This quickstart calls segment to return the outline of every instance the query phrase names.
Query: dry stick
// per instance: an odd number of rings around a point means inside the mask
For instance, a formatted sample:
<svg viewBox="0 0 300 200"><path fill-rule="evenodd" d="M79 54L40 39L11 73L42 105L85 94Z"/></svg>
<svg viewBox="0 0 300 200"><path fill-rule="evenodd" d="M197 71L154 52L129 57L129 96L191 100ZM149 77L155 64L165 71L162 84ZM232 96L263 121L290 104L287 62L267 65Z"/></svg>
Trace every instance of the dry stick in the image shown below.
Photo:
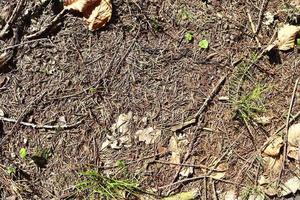
<svg viewBox="0 0 300 200"><path fill-rule="evenodd" d="M132 165L130 164L138 163L138 162L154 158L155 157L162 157L167 155L171 152L169 151L161 153L160 153L145 157L141 158L137 160L130 161L125 163L125 166ZM103 170L114 169L112 168L117 168L120 166L116 165L112 165L114 166L107 166L99 167L99 169Z"/></svg>
<svg viewBox="0 0 300 200"><path fill-rule="evenodd" d="M205 178L210 178L214 180L223 182L235 185L237 183L228 180L220 179L215 178L210 176L204 175L199 176L190 178L183 179L179 181L172 183L169 184L164 186L159 187L158 189L163 189L176 185L188 182L191 182L199 180ZM239 184L242 186L244 186L244 184Z"/></svg>
<svg viewBox="0 0 300 200"><path fill-rule="evenodd" d="M16 48L17 47L25 45L30 43L42 41L48 40L50 39L45 38L41 38L39 39L31 40L27 41L14 45L13 45L0 49L0 53L2 51L4 51Z"/></svg>
<svg viewBox="0 0 300 200"><path fill-rule="evenodd" d="M68 129L73 128L77 126L83 122L85 120L81 120L77 122L72 124L64 125L47 125L37 124L26 122L22 122L24 121L19 122L19 124L30 127L34 129ZM15 123L16 123L19 121L16 119L4 117L0 117L0 121Z"/></svg>
<svg viewBox="0 0 300 200"><path fill-rule="evenodd" d="M163 164L170 165L174 165L188 167L199 168L209 170L213 170L215 172L224 172L224 170L220 170L211 168L204 165L198 164L199 165L192 164L176 163L169 162L160 160L156 160L152 162Z"/></svg>
<svg viewBox="0 0 300 200"><path fill-rule="evenodd" d="M250 12L248 9L247 13L251 27L253 34L255 34L255 35L254 36L257 43L260 48L261 46L261 44L256 34L255 33L256 31L254 24L252 20L252 18L250 14Z"/></svg>
<svg viewBox="0 0 300 200"><path fill-rule="evenodd" d="M225 75L219 80L217 84L213 89L202 105L194 116L193 118L194 122L194 123L198 121L201 115L208 106L210 101L214 98L214 96L218 93L225 82L227 77L227 75ZM195 132L192 140L190 143L188 150L185 155L182 163L186 162L190 156L190 155L192 152L194 145L194 144L198 138L198 134L199 133ZM183 166L181 164L177 170L175 175L172 181L174 183L178 178L181 170ZM184 128L186 127L181 127L181 129Z"/></svg>
<svg viewBox="0 0 300 200"><path fill-rule="evenodd" d="M62 19L61 18L67 13L67 10L65 9L63 9L59 14L55 16L53 20L47 25L39 31L30 35L26 36L25 35L25 39L33 39L39 37L44 34L48 31L56 24L57 24L58 21Z"/></svg>
<svg viewBox="0 0 300 200"><path fill-rule="evenodd" d="M4 136L1 141L0 144L3 144L7 138L11 136L12 134L13 136L14 131L18 126L20 123L24 118L32 109L33 105L38 101L40 101L40 99L42 99L46 92L44 92L41 94L29 103L24 110L20 115L13 126L12 127L9 133Z"/></svg>
<svg viewBox="0 0 300 200"><path fill-rule="evenodd" d="M281 167L280 173L277 182L277 186L278 186L283 172L285 167L285 163L287 159L287 151L288 135L289 125L290 117L294 102L295 98L296 91L298 87L299 79L298 77L295 83L292 95L290 102L289 109L288 108L288 113L286 121L286 129L285 131L286 133L284 137L284 144L283 157L283 161Z"/></svg>
<svg viewBox="0 0 300 200"><path fill-rule="evenodd" d="M254 34L257 35L261 27L263 16L265 8L268 3L268 0L263 0L260 11L259 16L258 23L255 31Z"/></svg>
<svg viewBox="0 0 300 200"><path fill-rule="evenodd" d="M11 26L16 20L18 16L21 11L23 4L24 6L25 0L19 0L17 4L11 15L3 29L0 32L0 39L4 37L7 33L8 35L9 30L11 27Z"/></svg>

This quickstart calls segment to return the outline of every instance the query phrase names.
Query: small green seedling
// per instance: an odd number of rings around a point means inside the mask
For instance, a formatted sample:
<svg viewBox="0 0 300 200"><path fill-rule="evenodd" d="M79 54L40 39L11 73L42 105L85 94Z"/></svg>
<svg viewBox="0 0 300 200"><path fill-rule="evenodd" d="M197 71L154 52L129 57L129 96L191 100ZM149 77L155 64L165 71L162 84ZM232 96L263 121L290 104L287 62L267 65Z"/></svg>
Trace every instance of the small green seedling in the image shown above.
<svg viewBox="0 0 300 200"><path fill-rule="evenodd" d="M121 169L125 167L125 163L124 160L118 160L116 161L116 165L118 168L122 168Z"/></svg>
<svg viewBox="0 0 300 200"><path fill-rule="evenodd" d="M19 156L23 159L25 159L27 155L27 152L25 148L21 148L19 151Z"/></svg>
<svg viewBox="0 0 300 200"><path fill-rule="evenodd" d="M135 196L142 191L139 186L138 182L134 180L123 179L118 179L110 178L101 174L97 171L93 170L89 170L87 171L81 172L82 179L76 186L79 192L86 192L87 195L91 198L92 198L96 195L101 198L99 199L108 199L106 200L115 199L124 199L124 194Z"/></svg>
<svg viewBox="0 0 300 200"><path fill-rule="evenodd" d="M300 46L300 38L297 38L296 41L296 45L299 46Z"/></svg>
<svg viewBox="0 0 300 200"><path fill-rule="evenodd" d="M6 168L6 170L7 174L12 175L16 174L16 168L14 167L10 167L10 166Z"/></svg>
<svg viewBox="0 0 300 200"><path fill-rule="evenodd" d="M178 13L178 17L180 21L188 20L192 18L192 16L189 11L185 8L183 8L179 10Z"/></svg>
<svg viewBox="0 0 300 200"><path fill-rule="evenodd" d="M191 42L193 39L193 34L190 32L186 32L184 36L184 37L187 42Z"/></svg>
<svg viewBox="0 0 300 200"><path fill-rule="evenodd" d="M203 49L207 49L209 45L209 42L205 39L201 40L200 40L198 44L199 48Z"/></svg>
<svg viewBox="0 0 300 200"><path fill-rule="evenodd" d="M98 90L96 88L92 87L90 87L89 90L90 93L94 93Z"/></svg>

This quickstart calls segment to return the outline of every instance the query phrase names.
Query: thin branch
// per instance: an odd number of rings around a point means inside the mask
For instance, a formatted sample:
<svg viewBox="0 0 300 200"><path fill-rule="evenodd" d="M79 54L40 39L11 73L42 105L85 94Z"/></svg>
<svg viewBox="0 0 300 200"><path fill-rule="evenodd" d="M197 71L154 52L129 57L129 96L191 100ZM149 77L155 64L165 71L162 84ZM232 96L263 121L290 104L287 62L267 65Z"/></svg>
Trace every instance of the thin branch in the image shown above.
<svg viewBox="0 0 300 200"><path fill-rule="evenodd" d="M44 125L31 123L27 122L22 122L24 121L19 122L19 124L30 127L34 129L70 129L76 127L84 121L85 120L81 120L77 122L72 124L60 125ZM0 120L5 122L16 123L19 121L17 120L12 118L0 117Z"/></svg>
<svg viewBox="0 0 300 200"><path fill-rule="evenodd" d="M285 130L284 143L283 157L283 161L281 167L280 173L277 181L277 185L279 184L281 177L285 167L285 164L287 157L288 133L289 127L290 117L294 102L295 98L295 95L298 87L299 79L300 78L298 78L295 83L292 95L290 102L289 109L288 108L288 113L286 121L286 126Z"/></svg>
<svg viewBox="0 0 300 200"><path fill-rule="evenodd" d="M58 21L62 19L65 15L67 12L67 10L63 9L59 14L55 16L51 22L52 23L50 23L44 27L39 31L30 35L24 37L27 39L32 39L37 38L43 35L47 32L58 23Z"/></svg>
<svg viewBox="0 0 300 200"><path fill-rule="evenodd" d="M15 22L19 15L25 2L25 0L19 0L17 4L11 15L11 16L8 20L6 24L0 32L0 38L3 38L7 33L8 35L10 28L11 30L11 25Z"/></svg>
<svg viewBox="0 0 300 200"><path fill-rule="evenodd" d="M200 168L202 169L211 170L217 172L224 172L224 170L220 170L211 168L204 165L198 164L199 165L192 164L176 163L169 162L160 160L156 160L153 162L157 163L169 165L183 166L186 167Z"/></svg>

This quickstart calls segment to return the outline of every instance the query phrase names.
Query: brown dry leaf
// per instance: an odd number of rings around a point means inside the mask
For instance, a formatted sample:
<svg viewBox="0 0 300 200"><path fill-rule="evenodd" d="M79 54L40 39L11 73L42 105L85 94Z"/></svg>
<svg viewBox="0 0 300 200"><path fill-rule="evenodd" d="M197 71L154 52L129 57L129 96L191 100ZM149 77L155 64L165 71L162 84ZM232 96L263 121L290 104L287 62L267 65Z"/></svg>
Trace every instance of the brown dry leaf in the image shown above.
<svg viewBox="0 0 300 200"><path fill-rule="evenodd" d="M287 151L287 156L290 158L292 158L296 160L296 161L300 161L300 147L288 146Z"/></svg>
<svg viewBox="0 0 300 200"><path fill-rule="evenodd" d="M222 163L220 164L215 168L219 171L215 172L214 172L209 176L215 179L221 179L225 176L226 172L228 169L228 164L226 163Z"/></svg>
<svg viewBox="0 0 300 200"><path fill-rule="evenodd" d="M295 194L299 189L300 191L300 181L299 177L294 176L296 177L291 178L282 185L281 184L282 189L280 197L281 196L286 196L291 194Z"/></svg>
<svg viewBox="0 0 300 200"><path fill-rule="evenodd" d="M148 128L140 130L138 130L135 134L135 135L138 139L139 141L144 142L147 144L154 144L158 139L161 135L161 130L154 129L153 127L148 127Z"/></svg>
<svg viewBox="0 0 300 200"><path fill-rule="evenodd" d="M286 24L281 28L279 29L278 33L278 37L276 41L275 42L277 45L279 50L284 50L282 51L288 50L294 47L295 43L295 39L298 32L299 34L300 28L300 26L291 25L287 24Z"/></svg>
<svg viewBox="0 0 300 200"><path fill-rule="evenodd" d="M288 133L288 143L293 146L298 147L300 144L300 122L299 124L295 124L290 127Z"/></svg>
<svg viewBox="0 0 300 200"><path fill-rule="evenodd" d="M175 135L171 137L169 143L169 150L171 151L171 155L170 162L173 163L180 164L183 154L185 151L187 147L188 141L185 137L178 137Z"/></svg>
<svg viewBox="0 0 300 200"><path fill-rule="evenodd" d="M72 10L80 12L84 12L91 3L91 1L89 0L64 0L64 8L68 10ZM94 0L93 2L95 2Z"/></svg>
<svg viewBox="0 0 300 200"><path fill-rule="evenodd" d="M300 0L292 0L291 3L292 6L300 7Z"/></svg>
<svg viewBox="0 0 300 200"><path fill-rule="evenodd" d="M281 154L279 158L275 157L276 158L268 156L264 157L263 156L264 165L264 169L266 170L264 170L267 174L274 175L278 175L280 173L283 160L283 156Z"/></svg>
<svg viewBox="0 0 300 200"><path fill-rule="evenodd" d="M265 155L270 156L278 156L280 152L280 150L283 145L283 140L282 138L278 136L279 137L271 138L265 143L267 145L263 152L261 152Z"/></svg>
<svg viewBox="0 0 300 200"><path fill-rule="evenodd" d="M102 27L111 19L112 11L112 5L110 0L64 0L64 8L70 10L74 10L82 13L84 17L84 21L88 24L88 29L93 31Z"/></svg>
<svg viewBox="0 0 300 200"><path fill-rule="evenodd" d="M183 192L173 195L172 196L163 198L162 200L192 200L196 198L199 194L199 193L198 189L194 189L192 190L187 192Z"/></svg>

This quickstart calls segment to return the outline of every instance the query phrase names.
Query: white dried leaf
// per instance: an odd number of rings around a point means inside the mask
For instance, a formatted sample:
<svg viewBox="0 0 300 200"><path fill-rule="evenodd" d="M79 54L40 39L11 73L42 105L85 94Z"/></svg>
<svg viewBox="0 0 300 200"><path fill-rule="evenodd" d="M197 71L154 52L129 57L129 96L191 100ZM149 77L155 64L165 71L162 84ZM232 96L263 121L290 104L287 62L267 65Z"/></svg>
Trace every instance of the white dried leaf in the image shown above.
<svg viewBox="0 0 300 200"><path fill-rule="evenodd" d="M230 191L225 192L224 196L224 200L236 200L237 198L236 192L234 190L230 190Z"/></svg>
<svg viewBox="0 0 300 200"><path fill-rule="evenodd" d="M5 114L3 110L1 108L0 110L0 117L4 117Z"/></svg>
<svg viewBox="0 0 300 200"><path fill-rule="evenodd" d="M300 122L299 124L295 124L290 127L288 133L288 143L293 146L298 147L300 144Z"/></svg>
<svg viewBox="0 0 300 200"><path fill-rule="evenodd" d="M148 128L140 130L138 130L135 134L135 135L138 139L139 141L144 142L147 144L154 144L158 139L161 135L161 130L157 130L152 127L148 127Z"/></svg>
<svg viewBox="0 0 300 200"><path fill-rule="evenodd" d="M268 156L264 157L263 156L263 161L265 172L268 174L274 175L278 175L280 173L283 160L283 156L281 154L279 158L275 157Z"/></svg>
<svg viewBox="0 0 300 200"><path fill-rule="evenodd" d="M289 145L287 149L287 156L290 158L292 158L296 160L296 161L300 161L300 147L296 147Z"/></svg>
<svg viewBox="0 0 300 200"><path fill-rule="evenodd" d="M280 137L276 137L274 138L270 138L266 143L267 145L268 146L264 149L263 154L269 156L278 156L280 152L280 150L283 145L283 139Z"/></svg>
<svg viewBox="0 0 300 200"><path fill-rule="evenodd" d="M183 154L186 150L188 142L188 141L184 136L178 137L175 135L171 137L169 143L169 150L171 151L171 155L170 162L178 164L180 164L180 162L182 158Z"/></svg>
<svg viewBox="0 0 300 200"><path fill-rule="evenodd" d="M299 189L300 191L300 180L299 178L295 176L296 177L291 178L280 187L282 187L281 196L286 196L290 194L295 194Z"/></svg>
<svg viewBox="0 0 300 200"><path fill-rule="evenodd" d="M193 167L183 167L183 168L180 172L180 176L184 177L188 177L194 173L194 171Z"/></svg>
<svg viewBox="0 0 300 200"><path fill-rule="evenodd" d="M266 125L271 123L271 121L272 117L262 116L260 117L258 117L254 118L255 122L262 125Z"/></svg>
<svg viewBox="0 0 300 200"><path fill-rule="evenodd" d="M228 164L226 163L222 163L218 164L216 168L219 171L216 171L212 173L211 173L210 177L214 178L215 179L221 179L225 176L226 172L228 169ZM212 167L214 165L213 163Z"/></svg>
<svg viewBox="0 0 300 200"><path fill-rule="evenodd" d="M276 43L278 47L279 50L288 50L292 48L294 48L295 43L295 39L298 32L299 34L300 28L300 26L291 25L287 24L286 24L281 28L279 29L278 33L278 37Z"/></svg>
<svg viewBox="0 0 300 200"><path fill-rule="evenodd" d="M262 23L268 26L272 24L273 24L274 20L274 14L273 14L270 12L266 12L265 15L265 21Z"/></svg>
<svg viewBox="0 0 300 200"><path fill-rule="evenodd" d="M249 196L248 199L249 200L264 200L265 198L266 197L262 194L253 194Z"/></svg>
<svg viewBox="0 0 300 200"><path fill-rule="evenodd" d="M119 116L116 123L112 125L111 129L113 134L113 135L128 134L129 132L129 127L131 123L133 116L132 112L128 112L127 114L124 113L120 115Z"/></svg>
<svg viewBox="0 0 300 200"><path fill-rule="evenodd" d="M199 191L196 189L186 192L183 192L173 195L169 197L162 198L162 200L192 200L196 198L199 194Z"/></svg>

